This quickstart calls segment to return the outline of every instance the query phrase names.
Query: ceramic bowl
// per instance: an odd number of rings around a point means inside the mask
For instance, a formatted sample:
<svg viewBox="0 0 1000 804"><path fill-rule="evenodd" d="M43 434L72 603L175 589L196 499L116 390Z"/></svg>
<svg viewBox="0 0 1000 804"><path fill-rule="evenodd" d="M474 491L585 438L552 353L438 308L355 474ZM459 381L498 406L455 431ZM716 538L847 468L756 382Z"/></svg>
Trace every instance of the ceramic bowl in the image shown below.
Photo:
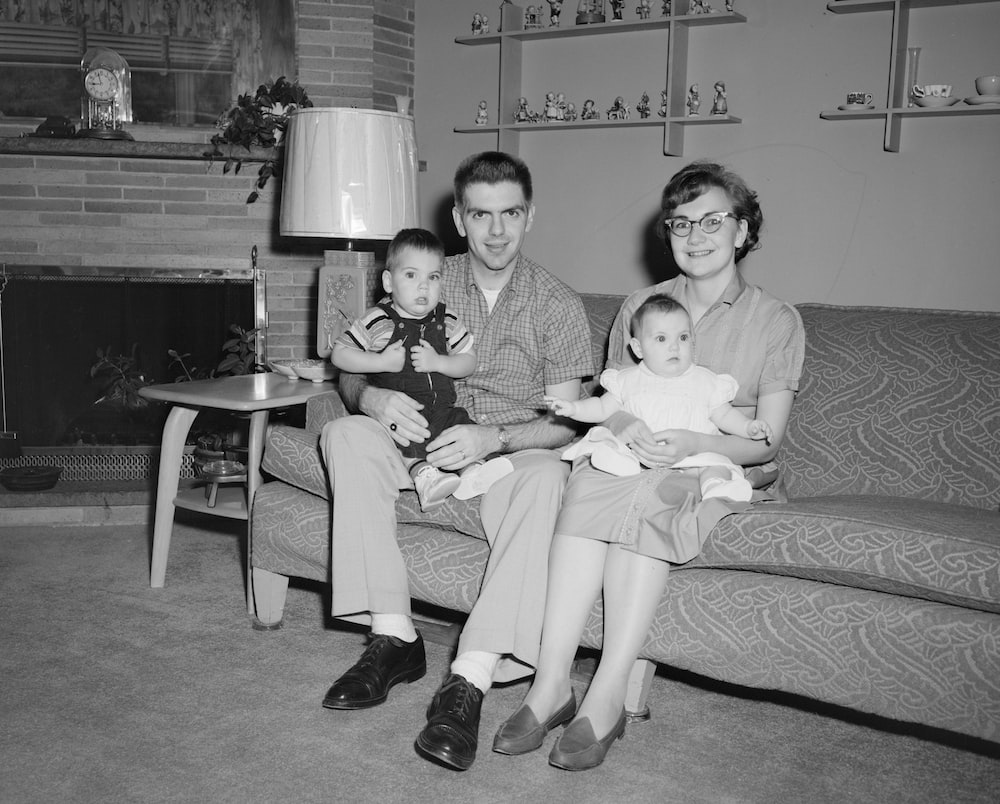
<svg viewBox="0 0 1000 804"><path fill-rule="evenodd" d="M62 466L43 465L41 466L13 467L0 470L0 484L12 491L37 491L48 490L55 486L62 472Z"/></svg>
<svg viewBox="0 0 1000 804"><path fill-rule="evenodd" d="M988 75L975 78L975 86L976 90L980 95L989 96L995 96L1000 95L1000 75Z"/></svg>
<svg viewBox="0 0 1000 804"><path fill-rule="evenodd" d="M333 379L336 371L335 367L328 361L320 359L308 359L302 360L291 361L291 366L298 377L317 383Z"/></svg>
<svg viewBox="0 0 1000 804"><path fill-rule="evenodd" d="M959 98L928 96L920 98L915 98L914 103L918 106L926 108L935 108L951 106L959 102Z"/></svg>
<svg viewBox="0 0 1000 804"><path fill-rule="evenodd" d="M268 363L269 368L274 372L289 378L295 378L298 376L292 367L293 363L298 362L293 360L269 360Z"/></svg>

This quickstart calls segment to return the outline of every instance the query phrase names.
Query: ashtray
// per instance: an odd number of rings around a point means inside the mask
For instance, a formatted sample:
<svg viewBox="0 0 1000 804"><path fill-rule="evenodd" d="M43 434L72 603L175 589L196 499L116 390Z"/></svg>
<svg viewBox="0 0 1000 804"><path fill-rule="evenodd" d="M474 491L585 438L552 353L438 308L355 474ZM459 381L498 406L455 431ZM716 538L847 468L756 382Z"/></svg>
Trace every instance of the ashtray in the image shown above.
<svg viewBox="0 0 1000 804"><path fill-rule="evenodd" d="M246 474L246 468L244 464L237 461L229 460L210 460L201 467L201 474L206 477L213 478L227 478L241 476Z"/></svg>
<svg viewBox="0 0 1000 804"><path fill-rule="evenodd" d="M56 484L62 472L62 467L58 466L43 465L43 466L12 467L0 470L0 484L11 491L41 491L53 488Z"/></svg>

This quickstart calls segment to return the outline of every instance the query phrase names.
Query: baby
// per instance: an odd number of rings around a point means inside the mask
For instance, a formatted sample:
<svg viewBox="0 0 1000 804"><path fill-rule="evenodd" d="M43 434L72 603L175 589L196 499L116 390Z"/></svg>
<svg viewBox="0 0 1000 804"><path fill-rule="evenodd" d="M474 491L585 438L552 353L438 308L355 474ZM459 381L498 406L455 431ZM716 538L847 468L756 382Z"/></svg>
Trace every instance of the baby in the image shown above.
<svg viewBox="0 0 1000 804"><path fill-rule="evenodd" d="M403 229L390 242L382 278L387 297L352 323L334 343L331 360L340 370L366 374L373 385L403 392L422 404L421 414L428 420L429 442L452 425L472 423L466 409L456 406L454 379L466 377L475 371L477 364L472 335L461 321L440 300L444 247L434 233L421 229ZM441 503L459 488L461 479L457 474L441 471L427 462L425 444L411 444L400 448L423 511Z"/></svg>
<svg viewBox="0 0 1000 804"><path fill-rule="evenodd" d="M708 434L726 433L757 440L769 440L774 434L766 421L750 418L730 404L737 392L737 382L729 375L718 375L707 369L693 364L693 330L689 313L677 300L665 294L654 294L642 303L632 318L630 347L641 362L636 366L620 370L608 369L601 374L600 381L606 392L603 396L574 401L545 397L546 403L556 414L584 422L599 423L621 409L643 420L653 433L668 429L685 429ZM724 497L739 501L750 501L752 490L741 469L724 456L716 453L700 453L681 460L671 468L694 472L698 475L703 498ZM593 466L614 475L624 476L640 473L639 458L605 427L594 427L582 439L565 450L562 457L569 460L588 454Z"/></svg>

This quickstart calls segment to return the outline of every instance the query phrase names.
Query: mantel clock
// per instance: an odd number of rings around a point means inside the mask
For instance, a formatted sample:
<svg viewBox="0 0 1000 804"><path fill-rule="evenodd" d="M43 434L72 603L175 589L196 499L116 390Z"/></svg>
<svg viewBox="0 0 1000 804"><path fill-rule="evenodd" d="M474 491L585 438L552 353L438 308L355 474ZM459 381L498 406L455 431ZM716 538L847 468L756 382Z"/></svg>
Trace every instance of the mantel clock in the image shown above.
<svg viewBox="0 0 1000 804"><path fill-rule="evenodd" d="M131 76L127 61L119 54L107 48L90 48L85 54L81 62L81 128L76 136L104 139L133 140L132 136L124 130L124 123L132 121Z"/></svg>

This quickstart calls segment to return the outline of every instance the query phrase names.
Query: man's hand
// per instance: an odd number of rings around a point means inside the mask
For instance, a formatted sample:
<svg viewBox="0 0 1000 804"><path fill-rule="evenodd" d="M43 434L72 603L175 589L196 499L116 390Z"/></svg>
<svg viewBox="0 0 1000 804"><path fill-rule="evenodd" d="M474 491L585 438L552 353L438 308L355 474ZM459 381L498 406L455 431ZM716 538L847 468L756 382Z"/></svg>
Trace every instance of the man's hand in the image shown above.
<svg viewBox="0 0 1000 804"><path fill-rule="evenodd" d="M421 339L419 343L411 348L410 354L412 363L415 370L423 373L440 372L441 368L439 364L441 356L426 340Z"/></svg>
<svg viewBox="0 0 1000 804"><path fill-rule="evenodd" d="M420 412L422 405L402 392L369 386L362 392L359 402L359 409L365 414L385 426L396 443L402 446L406 446L411 443L423 443L430 435L426 420Z"/></svg>
<svg viewBox="0 0 1000 804"><path fill-rule="evenodd" d="M427 460L433 466L448 471L454 471L482 459L487 455L498 451L497 428L491 426L469 425L455 425L445 430L436 438L427 444Z"/></svg>

